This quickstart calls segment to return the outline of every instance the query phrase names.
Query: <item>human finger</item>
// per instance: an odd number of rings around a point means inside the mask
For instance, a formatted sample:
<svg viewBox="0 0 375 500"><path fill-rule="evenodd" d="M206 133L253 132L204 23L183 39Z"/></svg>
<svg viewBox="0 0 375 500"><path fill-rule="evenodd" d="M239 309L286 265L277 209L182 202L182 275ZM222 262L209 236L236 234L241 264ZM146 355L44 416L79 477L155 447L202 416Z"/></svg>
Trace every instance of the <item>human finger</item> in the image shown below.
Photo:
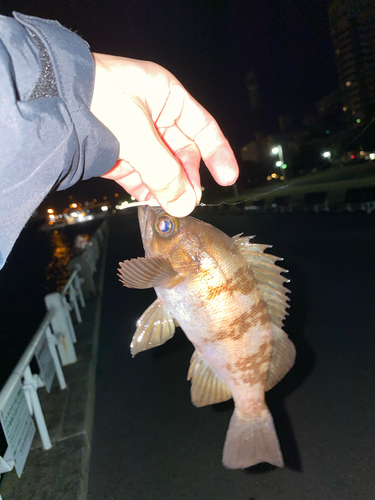
<svg viewBox="0 0 375 500"><path fill-rule="evenodd" d="M171 152L163 141L155 127L153 122L141 101L134 99L127 106L127 111L131 117L131 127L122 128L118 134L120 145L120 156L125 159L139 174L144 184L167 212L174 216L181 217L188 215L195 208L197 201L194 190L184 169L176 156Z"/></svg>
<svg viewBox="0 0 375 500"><path fill-rule="evenodd" d="M199 170L201 157L200 152L195 143L188 138L175 125L162 131L162 138L169 148L179 160L192 185L196 195L197 203L199 203L202 194Z"/></svg>
<svg viewBox="0 0 375 500"><path fill-rule="evenodd" d="M171 92L157 124L161 127L165 124L175 123L184 135L196 144L205 163L216 181L222 185L231 185L236 181L239 171L237 163L232 149L217 123L207 110L196 101L180 84L177 85L171 84Z"/></svg>

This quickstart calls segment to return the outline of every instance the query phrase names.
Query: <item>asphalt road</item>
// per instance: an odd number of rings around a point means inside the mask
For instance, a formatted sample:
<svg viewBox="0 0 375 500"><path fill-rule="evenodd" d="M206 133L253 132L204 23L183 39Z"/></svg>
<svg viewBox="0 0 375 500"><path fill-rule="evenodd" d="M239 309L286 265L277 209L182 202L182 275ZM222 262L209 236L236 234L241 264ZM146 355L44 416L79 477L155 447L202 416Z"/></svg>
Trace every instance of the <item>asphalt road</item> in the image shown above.
<svg viewBox="0 0 375 500"><path fill-rule="evenodd" d="M268 394L267 399L274 418L287 467L281 470L265 464L243 471L226 470L221 464L222 449L233 406L231 402L198 409L191 404L186 376L193 348L180 329L166 345L131 358L129 348L136 320L154 299L154 291L128 290L119 283L116 274L119 261L143 255L136 215L130 213L111 218L100 336L94 433L90 471L90 500L141 500L375 500L375 490L375 309L374 299L375 279L374 264L375 246L374 215L357 214L281 215L232 215L228 212L209 211L206 207L195 214L231 235L242 232L257 235L256 241L275 245L271 253L285 257L283 266L290 270L291 306L285 329L297 346L297 363L285 379Z"/></svg>

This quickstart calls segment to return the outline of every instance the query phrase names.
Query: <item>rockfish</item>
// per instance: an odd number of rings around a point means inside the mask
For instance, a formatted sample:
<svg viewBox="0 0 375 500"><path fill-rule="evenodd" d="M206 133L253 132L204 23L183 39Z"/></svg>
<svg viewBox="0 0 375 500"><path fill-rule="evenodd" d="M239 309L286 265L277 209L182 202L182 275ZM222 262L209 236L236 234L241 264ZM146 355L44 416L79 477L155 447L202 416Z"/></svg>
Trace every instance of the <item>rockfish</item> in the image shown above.
<svg viewBox="0 0 375 500"><path fill-rule="evenodd" d="M261 462L267 462L280 467L284 465L279 443L271 414L265 402L265 393L280 381L293 366L295 358L295 347L282 329L288 305L287 289L282 284L287 281L280 273L285 271L274 263L281 259L263 251L270 246L248 242L250 238L237 235L232 238L209 224L191 217L178 219L167 214L160 208L147 207L138 208L140 228L146 257L120 263L119 276L124 285L131 288L155 288L157 299L140 317L131 345L132 354L163 344L174 335L176 325L180 326L195 347L187 377L191 382L191 402L198 407L222 402L233 398L235 407L226 436L223 454L223 464L228 468L246 468Z"/></svg>

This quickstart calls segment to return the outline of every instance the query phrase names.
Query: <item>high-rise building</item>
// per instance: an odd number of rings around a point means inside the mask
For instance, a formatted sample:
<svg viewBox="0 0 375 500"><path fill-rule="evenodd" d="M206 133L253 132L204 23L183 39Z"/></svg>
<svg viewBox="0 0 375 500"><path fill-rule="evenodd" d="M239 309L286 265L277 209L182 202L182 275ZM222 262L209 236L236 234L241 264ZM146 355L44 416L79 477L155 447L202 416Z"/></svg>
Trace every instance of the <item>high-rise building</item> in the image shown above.
<svg viewBox="0 0 375 500"><path fill-rule="evenodd" d="M359 123L363 118L370 119L375 116L375 0L334 0L329 9L329 18L338 74L340 88L342 99L342 108L349 123Z"/></svg>
<svg viewBox="0 0 375 500"><path fill-rule="evenodd" d="M261 99L261 95L259 87L259 83L257 74L249 71L246 76L245 83L249 93L250 111L250 116L249 116L253 134L260 133L264 133L264 111L262 107Z"/></svg>

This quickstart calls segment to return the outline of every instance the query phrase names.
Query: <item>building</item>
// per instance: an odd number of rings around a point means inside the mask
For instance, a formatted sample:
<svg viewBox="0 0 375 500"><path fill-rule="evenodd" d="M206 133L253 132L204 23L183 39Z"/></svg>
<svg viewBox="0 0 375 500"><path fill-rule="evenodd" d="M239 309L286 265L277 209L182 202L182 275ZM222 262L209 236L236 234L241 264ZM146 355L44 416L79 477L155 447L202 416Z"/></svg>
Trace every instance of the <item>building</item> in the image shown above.
<svg viewBox="0 0 375 500"><path fill-rule="evenodd" d="M320 99L317 103L317 113L319 118L322 119L331 117L341 115L342 110L341 97L341 93L339 89L335 89L334 91Z"/></svg>
<svg viewBox="0 0 375 500"><path fill-rule="evenodd" d="M375 116L375 0L334 0L329 9L329 19L335 55L342 101L342 107L348 123L359 123L364 119L368 120Z"/></svg>
<svg viewBox="0 0 375 500"><path fill-rule="evenodd" d="M258 77L256 73L252 72L248 72L246 76L245 83L249 93L250 113L249 119L252 126L252 131L254 135L257 133L263 133L265 128L264 117L264 109L262 108L261 95Z"/></svg>

